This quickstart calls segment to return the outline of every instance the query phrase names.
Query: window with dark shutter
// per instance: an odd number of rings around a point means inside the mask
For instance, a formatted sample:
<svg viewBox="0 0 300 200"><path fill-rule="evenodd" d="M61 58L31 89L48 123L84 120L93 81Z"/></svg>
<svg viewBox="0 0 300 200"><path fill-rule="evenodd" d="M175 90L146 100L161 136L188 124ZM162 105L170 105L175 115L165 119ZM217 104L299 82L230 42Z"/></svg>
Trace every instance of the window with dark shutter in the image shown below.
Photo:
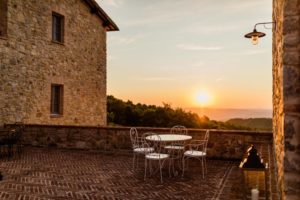
<svg viewBox="0 0 300 200"><path fill-rule="evenodd" d="M51 114L57 115L61 115L63 114L62 110L63 112L63 85L52 84L51 87Z"/></svg>
<svg viewBox="0 0 300 200"><path fill-rule="evenodd" d="M7 36L7 0L0 0L0 37L4 37Z"/></svg>
<svg viewBox="0 0 300 200"><path fill-rule="evenodd" d="M53 12L52 15L52 41L62 43L64 42L64 16L61 15L57 13Z"/></svg>

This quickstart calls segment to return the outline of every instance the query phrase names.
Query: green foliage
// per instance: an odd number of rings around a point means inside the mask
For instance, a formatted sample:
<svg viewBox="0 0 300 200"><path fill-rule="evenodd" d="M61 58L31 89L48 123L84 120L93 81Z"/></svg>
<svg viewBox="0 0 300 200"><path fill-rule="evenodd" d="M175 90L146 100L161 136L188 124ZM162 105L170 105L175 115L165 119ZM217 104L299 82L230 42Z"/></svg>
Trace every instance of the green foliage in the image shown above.
<svg viewBox="0 0 300 200"><path fill-rule="evenodd" d="M251 128L253 130L257 130L272 131L272 119L270 118L251 118L247 119L235 118L227 121L228 124L231 124L235 126L242 126Z"/></svg>
<svg viewBox="0 0 300 200"><path fill-rule="evenodd" d="M125 102L110 95L107 98L107 118L108 124L114 124L126 126L133 126L156 127L171 127L179 124L191 128L225 129L236 130L250 130L250 128L245 127L241 126L237 126L229 123L210 120L207 116L203 116L199 117L197 113L187 112L180 108L172 108L170 104L164 103L163 102L163 106L148 105L137 103L139 104L134 104L130 101Z"/></svg>

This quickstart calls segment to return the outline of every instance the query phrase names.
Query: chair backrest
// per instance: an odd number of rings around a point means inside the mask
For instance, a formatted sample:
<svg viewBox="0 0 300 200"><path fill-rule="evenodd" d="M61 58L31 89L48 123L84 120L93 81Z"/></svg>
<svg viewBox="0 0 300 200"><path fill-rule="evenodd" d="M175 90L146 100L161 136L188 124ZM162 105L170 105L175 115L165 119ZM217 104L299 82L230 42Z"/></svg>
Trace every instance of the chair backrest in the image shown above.
<svg viewBox="0 0 300 200"><path fill-rule="evenodd" d="M205 143L204 144L204 152L208 151L207 150L207 146L209 138L209 130L207 130L205 134L204 139Z"/></svg>
<svg viewBox="0 0 300 200"><path fill-rule="evenodd" d="M157 152L158 150L159 147L158 147L160 143L160 138L157 134L149 132L145 132L147 133L144 133L142 137L143 139L142 138L143 142L143 147L151 147L155 149ZM158 137L158 139L159 141L152 142L147 140L146 141L146 137L154 135L157 137Z"/></svg>
<svg viewBox="0 0 300 200"><path fill-rule="evenodd" d="M132 144L132 148L135 148L139 146L138 139L138 132L136 128L132 127L130 130L130 139Z"/></svg>
<svg viewBox="0 0 300 200"><path fill-rule="evenodd" d="M173 134L180 134L187 135L188 133L188 131L186 127L181 125L175 125L177 126L173 126L170 131L172 135Z"/></svg>
<svg viewBox="0 0 300 200"><path fill-rule="evenodd" d="M158 153L162 153L162 150L164 145L161 141L161 137L157 134L153 133L148 133L148 137L149 135L154 135L156 137L156 141L154 142L150 142L145 140L145 142L149 144L150 143L152 144L150 145L153 149L154 147L155 152ZM146 137L147 132L145 135L146 136L145 139L147 136ZM159 156L160 158L160 155Z"/></svg>

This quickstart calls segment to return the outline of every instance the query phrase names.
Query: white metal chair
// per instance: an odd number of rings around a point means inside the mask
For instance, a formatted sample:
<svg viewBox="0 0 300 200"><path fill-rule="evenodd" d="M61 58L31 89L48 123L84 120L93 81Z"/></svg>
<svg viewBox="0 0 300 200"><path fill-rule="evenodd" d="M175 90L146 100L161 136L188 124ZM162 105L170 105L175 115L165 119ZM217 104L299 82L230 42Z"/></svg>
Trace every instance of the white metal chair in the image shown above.
<svg viewBox="0 0 300 200"><path fill-rule="evenodd" d="M146 153L153 152L154 150L154 148L150 147L144 145L145 142L143 141L145 140L144 137L139 137L137 129L133 127L133 128L130 129L130 137L132 145L133 151L133 169L135 168L135 164L138 155L145 155Z"/></svg>
<svg viewBox="0 0 300 200"><path fill-rule="evenodd" d="M175 164L176 160L178 160L180 164L178 165L181 166L181 161L183 154L184 150L184 146L185 142L184 141L180 142L178 141L176 142L172 142L174 143L165 146L164 148L170 151L170 160L171 158L170 164L170 168L172 165L173 171L174 173L175 171ZM171 128L170 133L172 134L187 135L188 133L188 131L186 127L181 125L176 125Z"/></svg>
<svg viewBox="0 0 300 200"><path fill-rule="evenodd" d="M179 125L175 125L177 126L173 126L170 131L171 135L172 134L187 135L188 133L188 131L186 127ZM183 152L184 148L184 142L175 142L170 145L165 146L164 148L166 149L175 150L175 151L178 150L182 150Z"/></svg>
<svg viewBox="0 0 300 200"><path fill-rule="evenodd" d="M151 147L149 143L145 140L145 145L143 145L148 147L146 148L154 148L155 150L154 152L146 153L145 156L145 167L144 180L146 180L147 172L149 166L149 170L151 174L152 172L152 162L157 162L160 173L161 184L163 182L162 173L162 169L165 163L165 161L169 159L169 154L161 152L163 143L162 145L161 141L160 136L155 134L155 138L156 136L157 138L156 142L153 142L153 146ZM147 136L147 134L145 134L145 139Z"/></svg>
<svg viewBox="0 0 300 200"><path fill-rule="evenodd" d="M182 177L184 176L185 166L185 161L190 158L195 158L201 161L202 167L202 175L204 179L204 174L207 173L206 157L207 153L207 145L209 138L209 130L206 131L206 132L203 140L193 140L190 144L186 145L188 146L188 150L183 153L182 164L183 167L182 172Z"/></svg>
<svg viewBox="0 0 300 200"><path fill-rule="evenodd" d="M171 134L178 134L187 135L188 133L188 131L186 127L181 125L175 125L177 126L173 126L170 131Z"/></svg>
<svg viewBox="0 0 300 200"><path fill-rule="evenodd" d="M177 162L179 169L183 168L181 167L183 155L184 147L182 148L176 148L180 146L176 143L174 143L165 147L169 155L169 175L171 178L171 170L172 168L173 175L177 176L178 172L175 166Z"/></svg>

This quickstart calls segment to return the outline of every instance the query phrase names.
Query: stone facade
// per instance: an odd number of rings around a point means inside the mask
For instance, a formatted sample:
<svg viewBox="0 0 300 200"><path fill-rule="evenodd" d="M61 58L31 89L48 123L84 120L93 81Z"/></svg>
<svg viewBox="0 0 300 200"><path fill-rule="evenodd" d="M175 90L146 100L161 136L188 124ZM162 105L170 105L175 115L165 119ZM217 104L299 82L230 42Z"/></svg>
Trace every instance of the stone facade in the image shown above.
<svg viewBox="0 0 300 200"><path fill-rule="evenodd" d="M276 26L273 30L273 108L274 112L273 119L273 127L275 150L276 155L279 189L281 192L281 198L291 200L296 199L300 199L300 114L300 31L300 0L273 0L273 19L276 23Z"/></svg>
<svg viewBox="0 0 300 200"><path fill-rule="evenodd" d="M106 33L113 22L93 0L54 0L40 1L0 0L7 1L7 37L0 37L0 124L21 121L25 123L79 125L106 125ZM50 115L51 84L62 84L64 89L63 100L63 115L54 117ZM64 44L52 42L52 11L64 15Z"/></svg>

